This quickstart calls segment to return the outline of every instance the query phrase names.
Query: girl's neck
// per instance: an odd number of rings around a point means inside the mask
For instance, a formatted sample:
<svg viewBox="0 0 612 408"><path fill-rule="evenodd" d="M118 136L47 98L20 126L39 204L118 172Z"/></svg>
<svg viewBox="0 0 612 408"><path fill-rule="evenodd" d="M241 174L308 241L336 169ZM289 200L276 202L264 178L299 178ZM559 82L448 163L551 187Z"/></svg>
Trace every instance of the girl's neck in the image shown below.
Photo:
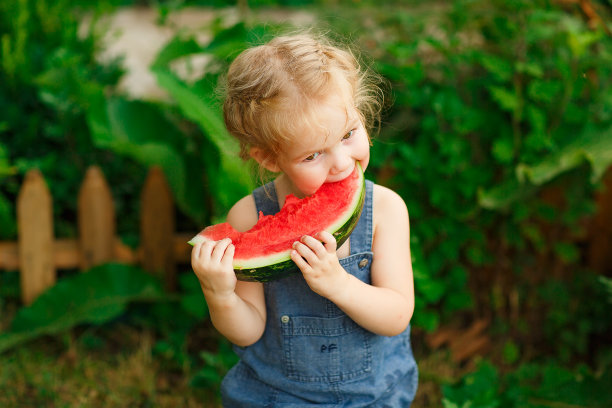
<svg viewBox="0 0 612 408"><path fill-rule="evenodd" d="M279 205L281 209L284 204L285 198L287 195L292 194L299 198L304 198L305 196L302 192L298 190L287 176L282 172L274 181Z"/></svg>

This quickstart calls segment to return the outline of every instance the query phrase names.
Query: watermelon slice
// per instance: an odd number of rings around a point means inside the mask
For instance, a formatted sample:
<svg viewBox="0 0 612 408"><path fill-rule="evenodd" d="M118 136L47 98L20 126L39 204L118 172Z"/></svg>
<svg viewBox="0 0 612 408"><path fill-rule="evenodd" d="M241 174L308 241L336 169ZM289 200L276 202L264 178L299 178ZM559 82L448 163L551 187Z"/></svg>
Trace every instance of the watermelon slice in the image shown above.
<svg viewBox="0 0 612 408"><path fill-rule="evenodd" d="M365 194L365 181L362 169L358 162L352 174L343 180L322 185L316 193L301 199L288 195L282 208L277 214L264 216L260 211L258 222L248 231L238 232L227 223L217 224L206 228L188 242L192 245L205 240L219 240L229 237L235 247L233 267L238 279L248 281L257 281L264 282L280 278L297 271L297 267L290 257L292 244L304 235L311 235L324 230L333 234L339 247L347 240L357 223L363 206Z"/></svg>

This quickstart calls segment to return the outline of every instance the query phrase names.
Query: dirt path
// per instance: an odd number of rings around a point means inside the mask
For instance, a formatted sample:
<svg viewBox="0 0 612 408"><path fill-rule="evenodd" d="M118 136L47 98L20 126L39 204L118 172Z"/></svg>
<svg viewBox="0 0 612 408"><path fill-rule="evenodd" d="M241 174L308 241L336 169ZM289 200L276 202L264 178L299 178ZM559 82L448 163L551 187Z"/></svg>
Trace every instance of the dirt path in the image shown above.
<svg viewBox="0 0 612 408"><path fill-rule="evenodd" d="M167 95L157 86L155 78L150 72L149 67L160 49L178 33L193 34L198 42L204 44L210 40L209 25L215 18L220 17L228 26L238 22L238 13L236 8L217 9L199 8L186 8L170 13L163 25L158 23L159 13L154 8L121 8L108 18L101 21L104 26L104 50L99 58L103 61L122 56L123 60L122 64L126 71L119 84L119 89L134 98L151 99L163 99ZM314 16L302 11L289 12L284 10L265 10L251 15L255 20L275 22L288 21L298 26L308 26L314 22ZM195 78L201 74L207 60L205 56L193 56L187 63L175 65L178 74L185 79Z"/></svg>

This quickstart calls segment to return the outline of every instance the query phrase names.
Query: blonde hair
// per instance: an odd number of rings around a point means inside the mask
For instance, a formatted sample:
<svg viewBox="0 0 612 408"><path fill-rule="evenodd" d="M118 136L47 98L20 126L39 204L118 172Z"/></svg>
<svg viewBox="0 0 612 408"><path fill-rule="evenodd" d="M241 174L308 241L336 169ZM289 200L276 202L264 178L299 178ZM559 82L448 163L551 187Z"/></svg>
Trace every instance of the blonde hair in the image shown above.
<svg viewBox="0 0 612 408"><path fill-rule="evenodd" d="M308 33L302 33L277 37L265 44L250 48L239 54L230 66L227 74L225 102L223 108L225 124L230 133L239 141L241 148L240 156L248 160L250 147L258 147L274 157L280 153L287 142L291 142L291 135L302 132L305 126L316 126L315 107L335 92L342 96L347 109L355 108L366 128L371 131L379 122L382 103L382 92L379 86L380 78L370 70L362 68L352 52L331 44L326 38Z"/></svg>

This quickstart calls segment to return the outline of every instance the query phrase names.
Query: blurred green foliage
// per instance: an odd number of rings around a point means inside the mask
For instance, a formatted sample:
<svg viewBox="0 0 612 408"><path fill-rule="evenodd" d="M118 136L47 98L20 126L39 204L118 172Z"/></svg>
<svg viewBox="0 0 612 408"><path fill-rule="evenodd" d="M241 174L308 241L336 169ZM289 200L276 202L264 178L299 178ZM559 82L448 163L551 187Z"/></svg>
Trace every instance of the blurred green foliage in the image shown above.
<svg viewBox="0 0 612 408"><path fill-rule="evenodd" d="M37 168L44 174L53 196L56 233L60 236L76 236L74 222L78 187L89 164L98 164L113 181L117 211L134 214L134 204L128 197L144 175L144 171L133 163L94 146L86 119L91 100L98 95L103 95L117 83L122 73L116 60L102 65L94 57L100 50L97 38L92 31L79 36L79 21L81 14L67 1L40 1L18 0L0 4L0 33L1 37L0 60L0 239L14 238L16 233L14 204L23 176L28 169ZM108 9L102 4L90 11L95 15ZM134 174L133 178L120 177L125 173Z"/></svg>
<svg viewBox="0 0 612 408"><path fill-rule="evenodd" d="M600 349L611 329L610 279L597 276L585 266L584 219L594 212L593 197L603 174L612 162L612 40L608 19L590 27L578 9L544 1L458 0L423 5L416 2L394 2L383 5L373 1L248 1L249 7L298 6L321 17L321 26L352 42L367 56L362 59L389 80L391 97L379 134L375 135L369 176L399 192L407 202L411 217L416 304L413 326L430 331L466 311L494 318L494 329L504 340L502 362L518 371L508 376L486 361L473 374L444 390L446 407L507 406L548 406L553 388L570 384L577 394L569 402L586 405L609 381L610 346ZM222 219L231 205L256 185L249 168L237 159L236 146L223 127L217 88L230 59L250 44L257 43L288 27L267 22L213 20L210 26L211 42L203 43L192 34L180 33L161 50L150 69L169 98L161 101L138 100L118 92L121 60L98 61L105 23L97 18L129 1L109 0L90 5L86 2L16 0L0 3L0 239L16 239L15 201L25 173L35 167L42 171L53 195L56 236L75 236L76 198L86 167L99 164L112 187L122 239L137 245L139 194L149 165L162 166L178 204L181 228L192 230ZM178 367L193 367L192 386L215 387L235 359L227 343L220 339L213 350L195 354L187 347L189 334L207 313L196 278L189 274L181 276L179 294L151 305L131 307L128 318L133 325L153 328L160 334L153 353ZM31 336L54 333L85 322L105 323L117 317L114 312L96 322L84 299L81 320L50 318L33 306L21 312L34 317L23 324ZM138 301L139 291L115 276L112 284L70 279L76 293L93 284L105 289L131 290L120 303L119 313L132 297ZM181 78L174 66L204 54L209 59L202 75L194 80ZM200 4L196 1L143 2L158 7L161 21L173 9ZM528 346L558 362L535 365L525 364L522 354ZM17 297L17 282L1 275L0 302ZM595 365L595 373L584 367L573 373L560 366L582 360ZM605 18L612 15L610 3L598 2ZM59 288L46 298L60 303ZM92 18L90 25L81 25L85 14Z"/></svg>
<svg viewBox="0 0 612 408"><path fill-rule="evenodd" d="M11 329L0 334L0 354L17 345L43 335L60 334L80 324L101 324L109 321L125 312L127 306L130 302L157 301L164 299L164 293L158 280L141 269L119 264L107 264L90 269L89 273L75 275L70 278L62 279L55 285L36 299L31 306L20 309L11 323Z"/></svg>
<svg viewBox="0 0 612 408"><path fill-rule="evenodd" d="M550 361L544 364L537 364L525 363L506 376L500 376L499 369L487 361L481 361L474 372L466 376L457 384L443 387L444 398L442 402L444 408L490 408L494 407L513 408L540 408L562 406L602 408L612 405L612 397L609 391L609 387L612 382L612 372L609 367L600 367L601 371L595 371L585 366L581 366L573 372L554 362Z"/></svg>
<svg viewBox="0 0 612 408"><path fill-rule="evenodd" d="M391 82L393 100L373 149L373 165L380 181L394 188L406 199L411 216L417 306L414 323L432 330L438 323L471 304L484 315L508 318L512 291L518 292L521 317L556 306L548 299L540 298L532 283L548 281L550 270L556 270L555 277L566 291L579 279L583 285L592 278L583 272L585 259L581 245L585 233L583 220L594 211L593 197L602 175L612 162L612 38L602 26L589 27L579 9L565 10L547 1L498 1L458 0L430 7L376 8L334 21L334 28L343 27L373 58L373 66ZM548 336L537 329L533 335Z"/></svg>

